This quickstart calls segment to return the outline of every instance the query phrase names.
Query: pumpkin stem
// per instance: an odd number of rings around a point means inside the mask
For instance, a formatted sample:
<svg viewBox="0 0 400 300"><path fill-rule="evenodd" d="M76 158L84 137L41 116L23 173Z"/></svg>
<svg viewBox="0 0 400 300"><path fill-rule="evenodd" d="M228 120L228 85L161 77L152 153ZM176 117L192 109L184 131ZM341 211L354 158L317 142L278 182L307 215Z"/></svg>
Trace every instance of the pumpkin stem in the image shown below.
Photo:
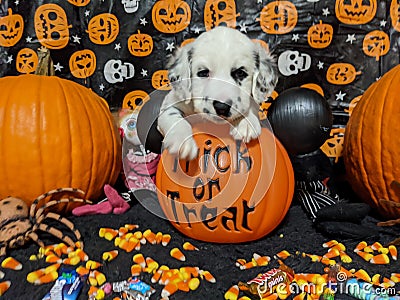
<svg viewBox="0 0 400 300"><path fill-rule="evenodd" d="M54 76L55 74L53 63L53 62L50 55L50 50L43 46L38 49L38 65L35 74L39 75L48 76Z"/></svg>

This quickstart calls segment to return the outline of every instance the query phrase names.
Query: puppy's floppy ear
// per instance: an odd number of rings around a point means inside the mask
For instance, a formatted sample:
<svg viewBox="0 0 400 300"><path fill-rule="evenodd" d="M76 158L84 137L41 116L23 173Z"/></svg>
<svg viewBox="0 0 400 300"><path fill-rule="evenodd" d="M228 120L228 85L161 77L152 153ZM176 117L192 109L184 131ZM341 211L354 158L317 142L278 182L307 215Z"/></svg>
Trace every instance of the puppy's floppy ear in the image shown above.
<svg viewBox="0 0 400 300"><path fill-rule="evenodd" d="M183 48L178 48L167 64L168 72L169 79L172 84L173 89L188 102L190 100L191 90L191 72L192 50L192 45L189 44L182 47Z"/></svg>
<svg viewBox="0 0 400 300"><path fill-rule="evenodd" d="M258 43L254 43L254 56L256 64L256 70L253 77L252 95L255 101L260 104L269 96L270 96L274 89L278 80L278 76L277 67L273 56L263 47Z"/></svg>

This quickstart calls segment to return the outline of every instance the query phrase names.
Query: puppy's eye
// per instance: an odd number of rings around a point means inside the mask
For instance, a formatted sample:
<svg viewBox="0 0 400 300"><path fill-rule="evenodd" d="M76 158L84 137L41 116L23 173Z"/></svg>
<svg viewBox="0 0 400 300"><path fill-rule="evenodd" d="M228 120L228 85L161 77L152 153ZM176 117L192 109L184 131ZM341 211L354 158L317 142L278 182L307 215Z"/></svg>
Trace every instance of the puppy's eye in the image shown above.
<svg viewBox="0 0 400 300"><path fill-rule="evenodd" d="M204 78L209 77L209 73L210 73L208 69L203 69L205 70L201 70L197 72L197 76L200 77Z"/></svg>
<svg viewBox="0 0 400 300"><path fill-rule="evenodd" d="M233 70L232 70L231 74L232 78L236 81L241 81L247 77L248 75L246 71L244 69L240 68L239 69Z"/></svg>

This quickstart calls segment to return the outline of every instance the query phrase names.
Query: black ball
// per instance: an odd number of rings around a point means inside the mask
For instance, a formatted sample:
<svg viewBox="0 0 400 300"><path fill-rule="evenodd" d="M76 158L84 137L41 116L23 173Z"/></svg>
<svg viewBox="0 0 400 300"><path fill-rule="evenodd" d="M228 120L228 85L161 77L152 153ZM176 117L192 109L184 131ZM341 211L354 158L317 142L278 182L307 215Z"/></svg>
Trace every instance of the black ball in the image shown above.
<svg viewBox="0 0 400 300"><path fill-rule="evenodd" d="M160 110L161 105L163 101L165 94L161 93L152 93L150 100L145 103L140 110L138 114L137 123L137 132L139 140L146 149L154 153L160 154L162 150L162 144L163 138L162 134L158 131L157 126L158 117Z"/></svg>
<svg viewBox="0 0 400 300"><path fill-rule="evenodd" d="M318 149L326 140L329 136L333 121L333 117L331 109L325 98L315 91L307 88L300 88L296 87L284 91L278 96L268 110L268 119L275 135L282 143L290 155L298 155L310 153Z"/></svg>

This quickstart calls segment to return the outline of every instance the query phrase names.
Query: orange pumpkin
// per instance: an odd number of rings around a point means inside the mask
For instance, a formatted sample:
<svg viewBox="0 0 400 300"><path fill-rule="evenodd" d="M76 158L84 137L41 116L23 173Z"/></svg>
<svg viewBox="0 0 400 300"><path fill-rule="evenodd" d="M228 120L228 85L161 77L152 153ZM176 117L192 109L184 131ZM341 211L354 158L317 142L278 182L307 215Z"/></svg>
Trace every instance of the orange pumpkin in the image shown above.
<svg viewBox="0 0 400 300"><path fill-rule="evenodd" d="M8 10L8 15L0 18L0 46L6 47L10 47L15 45L21 38L24 30L24 22L22 16L18 14L12 14L12 10L10 7Z"/></svg>
<svg viewBox="0 0 400 300"><path fill-rule="evenodd" d="M400 179L400 144L399 140L400 132L400 125L397 121L400 114L400 107L398 100L400 81L400 66L396 66L388 72L378 81L372 84L365 92L353 110L346 128L343 153L347 176L355 192L364 200L384 216L390 218L400 218L400 205L397 209L380 205L379 199L385 199L400 203L400 194L391 188L392 181Z"/></svg>
<svg viewBox="0 0 400 300"><path fill-rule="evenodd" d="M352 64L346 63L335 63L331 65L330 65L327 71L326 76L327 81L332 84L340 85L344 85L352 83L355 80L356 76L361 74L360 70L357 72L355 68Z"/></svg>
<svg viewBox="0 0 400 300"><path fill-rule="evenodd" d="M85 49L74 52L71 56L69 60L69 66L71 73L74 77L84 79L91 76L95 72L96 68L96 56L93 50Z"/></svg>
<svg viewBox="0 0 400 300"><path fill-rule="evenodd" d="M138 57L142 57L150 55L153 50L153 40L151 36L147 34L142 33L138 30L137 34L132 34L128 39L128 49L131 54Z"/></svg>
<svg viewBox="0 0 400 300"><path fill-rule="evenodd" d="M378 5L377 0L370 0L366 1L358 0L336 0L335 7L335 13L338 20L345 24L352 24L354 25L365 24L371 21L375 16L377 9Z"/></svg>
<svg viewBox="0 0 400 300"><path fill-rule="evenodd" d="M230 126L224 125L206 124L202 123L193 126L194 137L200 149L199 157L189 162L177 159L166 151L162 153L157 172L156 181L160 205L167 219L182 233L192 238L209 242L226 243L238 243L256 240L266 235L276 228L283 219L291 204L294 188L294 177L291 163L286 152L270 131L264 128L259 140L254 140L247 144L233 140L229 133Z"/></svg>
<svg viewBox="0 0 400 300"><path fill-rule="evenodd" d="M104 184L114 184L121 169L121 143L119 135L106 101L87 88L71 81L54 76L46 76L28 74L24 75L4 77L0 79L0 131L0 159L2 163L0 175L0 181L4 183L0 187L0 200L10 195L23 199L29 206L38 195L55 188L64 187L80 188L86 193L85 198L95 200L102 195ZM63 209L70 210L74 206L68 206Z"/></svg>
<svg viewBox="0 0 400 300"><path fill-rule="evenodd" d="M239 13L236 13L236 4L234 0L207 0L205 4L204 11L204 21L206 32L217 26L222 24L232 28L236 28L236 17L240 15Z"/></svg>
<svg viewBox="0 0 400 300"><path fill-rule="evenodd" d="M332 41L333 37L333 28L330 24L324 23L323 24L321 19L319 23L319 24L312 25L309 29L307 34L308 40L309 45L313 48L321 49L324 48L328 47Z"/></svg>
<svg viewBox="0 0 400 300"><path fill-rule="evenodd" d="M374 30L365 35L363 42L363 51L366 55L377 58L376 59L376 61L379 61L380 57L387 54L389 52L390 48L390 40L389 36L386 32L379 30Z"/></svg>
<svg viewBox="0 0 400 300"><path fill-rule="evenodd" d="M157 89L158 90L169 90L172 88L170 84L170 82L168 78L168 70L158 70L153 73L151 81L153 88Z"/></svg>
<svg viewBox="0 0 400 300"><path fill-rule="evenodd" d="M38 64L38 57L37 53L33 50L29 48L23 48L18 52L16 60L16 67L17 71L23 74L27 74L35 72L36 69Z"/></svg>
<svg viewBox="0 0 400 300"><path fill-rule="evenodd" d="M139 110L146 102L150 100L149 96L145 91L141 90L135 90L126 94L123 100L122 108L124 109L135 110Z"/></svg>
<svg viewBox="0 0 400 300"><path fill-rule="evenodd" d="M391 22L393 27L396 31L400 31L400 4L398 0L393 0L391 1L390 10L390 14Z"/></svg>
<svg viewBox="0 0 400 300"><path fill-rule="evenodd" d="M103 45L109 44L113 42L117 37L119 33L119 25L118 18L114 14L108 13L102 13L93 17L89 22L87 32L91 41L96 44Z"/></svg>
<svg viewBox="0 0 400 300"><path fill-rule="evenodd" d="M180 0L158 0L154 5L152 9L152 21L155 28L159 31L165 33L175 33L179 32L183 30L190 24L191 16L191 10L189 5L187 2Z"/></svg>
<svg viewBox="0 0 400 300"><path fill-rule="evenodd" d="M265 32L269 34L284 34L288 33L293 30L297 23L298 18L298 14L296 6L292 3L288 1L272 1L263 7L259 18L261 29Z"/></svg>

